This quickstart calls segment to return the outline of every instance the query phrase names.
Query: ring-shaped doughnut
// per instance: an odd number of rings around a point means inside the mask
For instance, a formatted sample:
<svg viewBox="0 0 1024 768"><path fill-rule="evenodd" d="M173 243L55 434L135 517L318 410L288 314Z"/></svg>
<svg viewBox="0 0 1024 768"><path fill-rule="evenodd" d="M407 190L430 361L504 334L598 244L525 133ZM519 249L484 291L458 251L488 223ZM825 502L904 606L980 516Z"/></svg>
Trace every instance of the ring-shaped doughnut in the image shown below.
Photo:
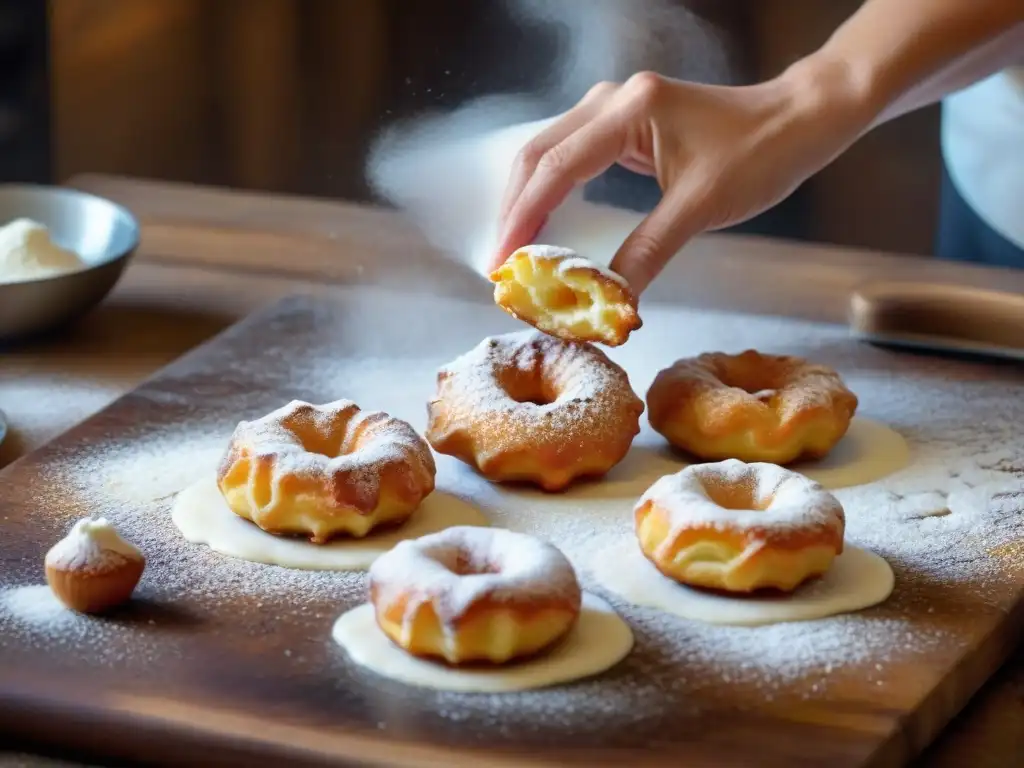
<svg viewBox="0 0 1024 768"><path fill-rule="evenodd" d="M823 458L846 433L859 400L843 383L836 370L795 357L767 355L750 349L738 355L706 353L694 358L682 359L658 373L646 396L650 425L676 447L706 462L734 458L744 461L787 464L798 459Z"/></svg>
<svg viewBox="0 0 1024 768"><path fill-rule="evenodd" d="M549 491L560 491L580 477L603 475L624 457L638 432L643 403L631 389L627 374L601 351L589 344L566 342L532 330L484 339L477 347L441 369L437 378L437 393L428 405L427 439L437 452L457 457L494 482L529 482Z"/></svg>
<svg viewBox="0 0 1024 768"><path fill-rule="evenodd" d="M369 593L379 627L389 639L414 656L440 659L454 665L476 662L502 663L539 653L565 636L578 620L583 594L569 560L555 546L524 534L493 528L461 526L400 543L376 560L369 570Z"/></svg>
<svg viewBox="0 0 1024 768"><path fill-rule="evenodd" d="M720 463L692 465L677 473L660 478L643 495L634 509L635 530L642 553L667 577L686 585L737 592L749 592L768 587L789 592L808 579L825 573L842 550L846 516L840 502L817 483L797 473L775 465L728 460Z"/></svg>
<svg viewBox="0 0 1024 768"><path fill-rule="evenodd" d="M362 411L353 401L341 400L320 406L296 400L257 420L241 422L236 428L218 470L217 484L230 509L239 515L272 534L305 536L319 545L339 536L365 537L374 527L404 522L434 489L436 467L429 447L409 424L381 412Z"/></svg>

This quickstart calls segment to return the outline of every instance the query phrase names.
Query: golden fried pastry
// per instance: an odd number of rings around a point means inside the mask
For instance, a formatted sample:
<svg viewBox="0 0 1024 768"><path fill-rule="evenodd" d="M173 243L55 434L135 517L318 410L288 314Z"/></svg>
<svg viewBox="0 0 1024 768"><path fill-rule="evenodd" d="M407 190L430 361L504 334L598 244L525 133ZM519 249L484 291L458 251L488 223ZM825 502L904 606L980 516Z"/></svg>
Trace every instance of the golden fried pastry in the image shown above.
<svg viewBox="0 0 1024 768"><path fill-rule="evenodd" d="M401 542L374 562L369 572L369 593L379 627L393 642L414 656L440 659L454 665L483 661L500 664L538 653L562 639L578 621L583 594L569 560L552 545L523 534L492 528L459 526L413 540Z"/></svg>
<svg viewBox="0 0 1024 768"><path fill-rule="evenodd" d="M657 375L647 394L650 425L676 447L704 460L736 459L787 464L798 459L823 458L846 433L859 401L845 386L837 372L825 366L813 364L797 357L766 355L750 349L738 355L710 353L678 361Z"/></svg>
<svg viewBox="0 0 1024 768"><path fill-rule="evenodd" d="M535 484L548 491L561 491L577 478L603 475L624 457L638 432L643 403L632 390L626 373L602 352L589 344L565 342L532 330L489 338L438 372L438 392L428 405L427 439L438 452L458 457L494 482L519 481Z"/></svg>
<svg viewBox="0 0 1024 768"><path fill-rule="evenodd" d="M666 577L687 585L744 593L764 588L791 591L806 580L825 573L842 550L846 516L840 502L817 483L801 475L772 464L728 460L721 463L693 465L656 481L641 498L634 509L636 535L643 553Z"/></svg>
<svg viewBox="0 0 1024 768"><path fill-rule="evenodd" d="M430 448L409 424L379 412L362 411L353 401L343 400L319 406L296 400L256 421L239 423L218 469L218 485L230 509L272 534L307 536L313 543L322 544L337 536L363 537L379 525L404 523L434 488L436 469Z"/></svg>
<svg viewBox="0 0 1024 768"><path fill-rule="evenodd" d="M565 340L600 342L610 346L623 345L631 332L641 327L642 323L637 312L637 301L626 281L616 273L578 255L570 249L543 245L530 245L516 251L489 278L495 283L494 302L510 314L544 332Z"/></svg>
<svg viewBox="0 0 1024 768"><path fill-rule="evenodd" d="M101 613L126 603L131 597L144 571L145 559L140 550L120 536L113 526L105 519L84 518L76 523L65 538L56 543L46 554L44 561L46 579L54 595L68 608L83 613Z"/></svg>

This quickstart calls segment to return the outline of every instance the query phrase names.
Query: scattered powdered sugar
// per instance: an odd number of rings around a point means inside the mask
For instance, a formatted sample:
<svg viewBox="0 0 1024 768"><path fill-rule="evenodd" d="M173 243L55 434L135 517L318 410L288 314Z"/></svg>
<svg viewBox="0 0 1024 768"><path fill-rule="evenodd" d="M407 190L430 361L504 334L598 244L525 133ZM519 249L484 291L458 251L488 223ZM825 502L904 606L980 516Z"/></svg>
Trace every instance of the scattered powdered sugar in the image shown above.
<svg viewBox="0 0 1024 768"><path fill-rule="evenodd" d="M369 580L385 602L394 601L401 593L411 593L405 620L411 621L422 603L430 601L448 629L483 599L522 604L528 607L555 602L580 604L581 591L571 564L561 552L551 544L520 533L492 528L459 526L415 540L401 542L375 561L369 572Z"/></svg>
<svg viewBox="0 0 1024 768"><path fill-rule="evenodd" d="M834 496L803 475L773 464L729 461L693 465L677 473L665 476L656 481L638 502L637 508L650 501L667 512L671 520L673 532L666 541L674 540L679 531L697 526L706 526L719 530L758 531L758 538L769 540L777 533L786 536L795 529L832 530L841 538L844 518L842 506ZM731 498L740 506L727 506L714 496L716 486L720 489L743 489Z"/></svg>
<svg viewBox="0 0 1024 768"><path fill-rule="evenodd" d="M4 411L9 430L8 439L13 443L36 446L54 438L78 422L107 405L128 389L140 377L129 374L102 380L95 376L95 369L76 372L25 371L18 366L17 353L5 353L5 366L10 362L12 375L8 376L6 371L0 371L0 410ZM0 465L17 457L17 447L9 454L0 449ZM76 367L73 360L66 367ZM63 356L60 364L65 365Z"/></svg>
<svg viewBox="0 0 1024 768"><path fill-rule="evenodd" d="M953 666L1020 594L1024 519L1018 497L1024 475L1024 401L1019 397L1024 376L1010 368L891 353L855 343L842 330L791 321L645 306L643 330L607 355L627 371L639 392L671 361L709 350L734 351L749 348L799 356L838 368L867 416L887 423L905 435L913 451L910 466L877 483L834 491L846 509L846 539L886 557L896 571L896 589L887 603L861 613L818 621L749 628L704 625L624 603L603 593L635 630L637 647L621 665L595 680L550 690L494 696L415 691L362 673L329 644L329 626L341 612L365 600L365 574L295 571L232 560L183 541L169 520L170 495L214 471L237 421L262 415L293 399L325 403L344 397L402 418L422 431L437 369L507 322L493 307L362 289L344 293L344 305L300 305L259 329L235 329L225 340L259 333L259 354L234 356L226 368L224 352L201 351L132 398L155 416L127 429L100 415L95 440L48 450L47 469L34 483L36 518L7 522L6 536L39 541L38 561L12 560L0 581L8 589L41 583L43 552L80 516L103 515L147 555L148 566L137 594L144 605L185 608L204 633L230 640L241 657L260 653L260 664L285 664L311 681L332 681L340 697L369 686L402 700L401 716L367 714L385 733L413 709L423 732L470 728L490 745L523 737L554 738L568 728L604 743L644 741L687 712L765 707L826 697L845 682L869 681L884 704L896 689L903 700L927 694L936 679L906 672L908 663L926 661L936 675ZM656 479L683 466L645 422L627 457L600 482L576 484L563 495L491 484L449 455L437 458L437 488L483 509L495 526L535 535L557 546L575 564L583 588L598 592L582 566L598 548L633 535L631 507ZM154 625L71 618L72 625L27 620L8 591L0 604L0 654L40 645L64 649L70 661L129 665L156 658L164 665L199 652L199 641L185 632L154 631L176 623L157 610ZM526 404L511 405L493 389L494 378L479 374L469 391L477 406L501 411L513 436ZM302 627L309 637L301 652L274 643L296 643L294 632L277 641L274 625ZM578 385L584 393L595 382L584 375ZM458 365L478 370L470 356Z"/></svg>
<svg viewBox="0 0 1024 768"><path fill-rule="evenodd" d="M92 616L78 613L64 606L45 583L0 590L0 647L7 655L27 646L45 651L52 669L80 666L82 653L90 664L97 663L108 666L144 669L147 665L168 663L180 658L181 648L166 643L166 637L157 631L175 619L175 615L158 604L142 599L107 616Z"/></svg>
<svg viewBox="0 0 1024 768"><path fill-rule="evenodd" d="M49 628L54 629L67 626L73 623L75 614L64 606L47 585L36 585L12 589L0 594L0 606L7 615L17 622L37 628Z"/></svg>

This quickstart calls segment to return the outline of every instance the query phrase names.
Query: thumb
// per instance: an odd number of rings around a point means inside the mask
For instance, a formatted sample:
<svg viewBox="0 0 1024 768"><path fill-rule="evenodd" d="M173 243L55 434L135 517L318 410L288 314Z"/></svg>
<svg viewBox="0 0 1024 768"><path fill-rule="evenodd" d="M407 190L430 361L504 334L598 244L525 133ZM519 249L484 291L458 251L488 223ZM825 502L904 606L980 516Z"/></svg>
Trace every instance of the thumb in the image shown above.
<svg viewBox="0 0 1024 768"><path fill-rule="evenodd" d="M642 293L685 244L701 230L693 195L677 188L664 196L655 208L630 234L616 253L610 267L627 281L636 295Z"/></svg>

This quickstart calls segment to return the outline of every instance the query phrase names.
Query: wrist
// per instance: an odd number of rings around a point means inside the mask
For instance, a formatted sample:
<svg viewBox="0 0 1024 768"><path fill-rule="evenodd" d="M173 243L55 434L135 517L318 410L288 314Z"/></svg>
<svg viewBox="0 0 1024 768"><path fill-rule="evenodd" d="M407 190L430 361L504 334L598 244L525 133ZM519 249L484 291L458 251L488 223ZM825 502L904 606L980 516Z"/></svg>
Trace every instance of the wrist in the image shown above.
<svg viewBox="0 0 1024 768"><path fill-rule="evenodd" d="M822 49L795 63L778 76L779 85L788 93L795 110L824 125L833 125L837 128L859 134L867 130L885 109L887 103L879 79L870 67L855 65Z"/></svg>

